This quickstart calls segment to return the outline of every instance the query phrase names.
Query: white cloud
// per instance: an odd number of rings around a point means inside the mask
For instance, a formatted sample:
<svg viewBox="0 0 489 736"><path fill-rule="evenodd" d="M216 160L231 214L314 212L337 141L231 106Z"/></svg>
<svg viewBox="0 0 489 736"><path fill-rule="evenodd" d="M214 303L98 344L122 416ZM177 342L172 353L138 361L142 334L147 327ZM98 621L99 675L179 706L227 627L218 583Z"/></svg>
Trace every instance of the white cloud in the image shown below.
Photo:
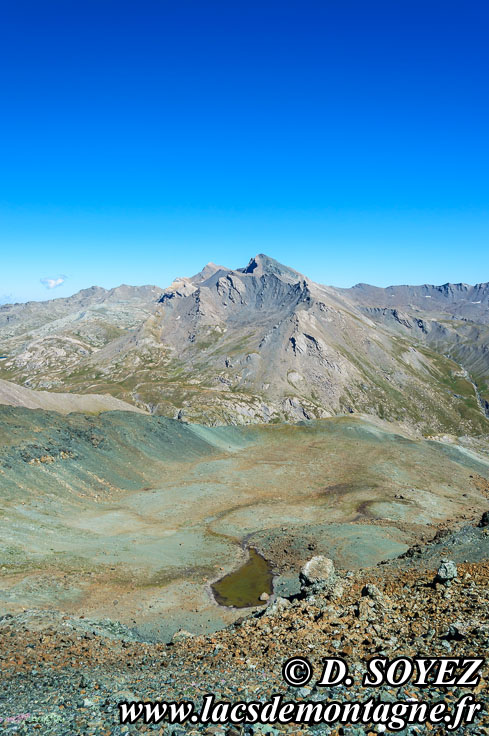
<svg viewBox="0 0 489 736"><path fill-rule="evenodd" d="M68 277L61 275L56 277L50 278L48 277L40 279L40 282L48 289L52 289L57 288L63 284Z"/></svg>

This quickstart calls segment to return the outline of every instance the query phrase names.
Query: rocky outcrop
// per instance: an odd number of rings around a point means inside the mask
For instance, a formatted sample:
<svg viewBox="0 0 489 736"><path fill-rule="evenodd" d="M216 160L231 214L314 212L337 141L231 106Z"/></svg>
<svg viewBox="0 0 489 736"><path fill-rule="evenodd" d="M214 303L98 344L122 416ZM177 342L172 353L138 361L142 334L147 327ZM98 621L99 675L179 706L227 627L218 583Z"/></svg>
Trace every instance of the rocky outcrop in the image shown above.
<svg viewBox="0 0 489 736"><path fill-rule="evenodd" d="M323 556L315 556L308 561L303 567L300 574L300 579L304 586L307 587L315 585L326 586L333 584L336 578L334 564L332 560Z"/></svg>
<svg viewBox="0 0 489 736"><path fill-rule="evenodd" d="M436 574L435 581L443 584L447 584L458 577L458 573L456 564L452 561L447 559L443 559L438 569Z"/></svg>

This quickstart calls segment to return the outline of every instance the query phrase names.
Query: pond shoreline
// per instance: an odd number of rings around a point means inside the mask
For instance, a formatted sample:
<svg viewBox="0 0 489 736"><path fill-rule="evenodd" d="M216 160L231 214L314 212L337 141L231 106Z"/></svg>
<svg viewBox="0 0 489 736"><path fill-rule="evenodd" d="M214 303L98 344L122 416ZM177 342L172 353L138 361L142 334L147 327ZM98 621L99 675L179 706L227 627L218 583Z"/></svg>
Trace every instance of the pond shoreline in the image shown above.
<svg viewBox="0 0 489 736"><path fill-rule="evenodd" d="M271 597L273 593L273 572L271 564L253 547L247 548L248 558L241 566L225 575L210 586L213 597L217 604L221 606L236 608L249 608L265 605L266 601L260 600L260 596L264 593Z"/></svg>

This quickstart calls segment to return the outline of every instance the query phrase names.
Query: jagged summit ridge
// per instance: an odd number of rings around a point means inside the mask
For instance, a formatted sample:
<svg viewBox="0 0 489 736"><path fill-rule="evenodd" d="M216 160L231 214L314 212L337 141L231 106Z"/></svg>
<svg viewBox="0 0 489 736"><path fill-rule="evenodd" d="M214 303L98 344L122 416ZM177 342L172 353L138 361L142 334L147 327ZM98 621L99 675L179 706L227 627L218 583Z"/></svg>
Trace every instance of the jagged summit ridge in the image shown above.
<svg viewBox="0 0 489 736"><path fill-rule="evenodd" d="M189 279L193 284L201 283L205 281L217 272L221 271L225 272L229 270L226 267L218 265L212 262L208 262L202 270Z"/></svg>
<svg viewBox="0 0 489 736"><path fill-rule="evenodd" d="M404 423L428 433L486 431L489 395L489 285L399 286L382 289L363 284L346 290L323 285L261 252L244 267L233 269L210 262L195 276L176 278L168 288L121 286L108 291L96 287L69 298L0 308L0 377L35 389L110 394L151 412L208 424L289 421L327 417L338 413L363 412Z"/></svg>
<svg viewBox="0 0 489 736"><path fill-rule="evenodd" d="M475 305L489 302L489 282L472 285L461 282L456 284L448 282L440 285L424 284L416 286L408 285L393 285L383 288L364 283L359 283L349 289L341 289L342 293L365 306L375 306L388 305L388 300L395 299L397 306L407 303L417 304L419 299L431 298L448 307L453 304L456 310L464 306L464 302ZM421 307L431 309L430 305L423 302Z"/></svg>
<svg viewBox="0 0 489 736"><path fill-rule="evenodd" d="M274 259L264 254L257 254L255 257L251 258L247 266L243 268L238 268L237 271L246 274L252 274L256 276L260 276L266 274L272 274L284 280L291 281L305 280L305 277L300 273L286 266Z"/></svg>

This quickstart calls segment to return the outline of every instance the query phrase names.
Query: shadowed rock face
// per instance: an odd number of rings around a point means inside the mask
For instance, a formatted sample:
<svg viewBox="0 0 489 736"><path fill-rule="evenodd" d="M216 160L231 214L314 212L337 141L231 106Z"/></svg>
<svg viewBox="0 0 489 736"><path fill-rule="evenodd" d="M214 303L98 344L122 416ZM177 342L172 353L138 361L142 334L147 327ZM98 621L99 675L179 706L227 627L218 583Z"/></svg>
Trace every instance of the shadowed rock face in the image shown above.
<svg viewBox="0 0 489 736"><path fill-rule="evenodd" d="M489 375L487 285L459 285L376 288L361 284L347 291L324 286L261 253L237 271L211 263L193 277L176 279L168 288L124 286L108 291L95 287L69 298L40 304L8 305L0 309L0 352L8 358L0 363L0 377L34 388L66 392L109 394L153 413L211 425L295 421L352 412L367 413L408 425L426 433L485 434L489 431L487 379Z"/></svg>

